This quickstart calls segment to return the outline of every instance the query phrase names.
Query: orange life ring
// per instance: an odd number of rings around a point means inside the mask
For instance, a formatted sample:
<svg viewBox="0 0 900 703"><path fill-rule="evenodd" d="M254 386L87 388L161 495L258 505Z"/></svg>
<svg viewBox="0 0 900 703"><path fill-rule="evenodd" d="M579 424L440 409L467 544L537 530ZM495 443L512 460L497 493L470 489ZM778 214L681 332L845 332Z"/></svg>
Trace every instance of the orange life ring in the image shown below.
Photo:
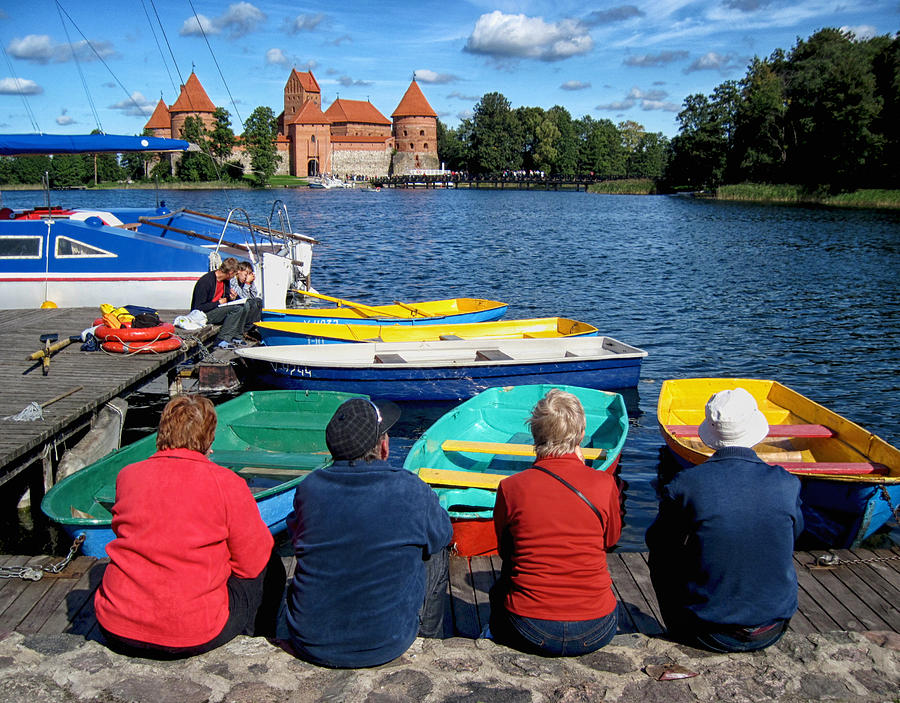
<svg viewBox="0 0 900 703"><path fill-rule="evenodd" d="M116 353L160 353L172 351L179 349L182 344L181 340L174 337L164 339L160 339L155 341L143 341L125 342L112 340L103 342L101 346L104 351Z"/></svg>
<svg viewBox="0 0 900 703"><path fill-rule="evenodd" d="M101 325L96 328L94 335L99 339L105 341L130 342L168 340L175 332L175 328L173 324L169 323L163 323L155 327L143 328L112 328L105 325Z"/></svg>

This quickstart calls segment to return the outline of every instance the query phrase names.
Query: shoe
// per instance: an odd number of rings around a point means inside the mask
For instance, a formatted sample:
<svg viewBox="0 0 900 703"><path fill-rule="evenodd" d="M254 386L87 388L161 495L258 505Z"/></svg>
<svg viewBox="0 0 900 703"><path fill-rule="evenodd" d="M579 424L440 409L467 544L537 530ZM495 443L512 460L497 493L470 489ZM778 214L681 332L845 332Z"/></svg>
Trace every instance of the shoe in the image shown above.
<svg viewBox="0 0 900 703"><path fill-rule="evenodd" d="M220 340L215 346L215 348L220 349L233 349L234 345L229 342L225 340Z"/></svg>
<svg viewBox="0 0 900 703"><path fill-rule="evenodd" d="M249 346L249 342L248 342L241 338L233 338L231 341L231 346L235 348L245 347Z"/></svg>

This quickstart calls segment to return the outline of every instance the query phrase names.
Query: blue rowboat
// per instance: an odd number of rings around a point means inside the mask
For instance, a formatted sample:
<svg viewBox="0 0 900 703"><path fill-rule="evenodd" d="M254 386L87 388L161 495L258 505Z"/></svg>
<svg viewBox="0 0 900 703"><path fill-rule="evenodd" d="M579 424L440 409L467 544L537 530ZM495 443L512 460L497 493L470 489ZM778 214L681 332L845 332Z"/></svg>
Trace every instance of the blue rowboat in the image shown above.
<svg viewBox="0 0 900 703"><path fill-rule="evenodd" d="M530 467L534 462L533 439L526 422L534 405L552 388L559 388L579 397L586 414L586 434L582 446L587 464L598 471L615 472L627 435L629 423L624 399L619 394L566 385L541 384L488 389L468 400L438 419L411 447L403 467L415 473L434 487L442 506L448 511L454 526L454 539L458 553L465 556L492 553L497 549L492 517L497 485L502 479Z"/></svg>
<svg viewBox="0 0 900 703"><path fill-rule="evenodd" d="M260 322L255 326L266 346L304 344L325 344L342 343L432 341L455 339L486 339L549 338L583 336L597 336L597 328L586 323L559 317L525 319L455 324L404 325L400 324L384 325L337 324L331 325L301 322Z"/></svg>
<svg viewBox="0 0 900 703"><path fill-rule="evenodd" d="M470 298L456 298L442 300L372 306L350 303L328 308L262 309L262 321L303 322L326 324L338 324L347 323L377 325L426 325L491 321L498 319L505 314L508 304L496 301Z"/></svg>
<svg viewBox="0 0 900 703"><path fill-rule="evenodd" d="M608 390L635 387L638 382L642 360L647 352L609 337L596 336L549 339L475 340L325 345L262 346L236 350L248 363L248 372L264 387L323 390L355 390L379 399L400 400L456 400L468 398L490 387L558 383Z"/></svg>
<svg viewBox="0 0 900 703"><path fill-rule="evenodd" d="M666 380L661 387L657 413L662 435L680 465L691 466L704 461L714 452L697 437L697 426L703 421L705 404L712 394L722 390L742 387L752 394L769 424L769 435L753 448L764 461L781 466L801 479L801 497L805 528L801 540L816 546L832 548L854 548L886 523L900 504L900 450L856 424L776 381L738 378L700 378L694 379Z"/></svg>
<svg viewBox="0 0 900 703"><path fill-rule="evenodd" d="M332 461L325 444L324 429L337 407L347 399L361 396L351 393L276 391L253 391L216 406L218 422L210 460L229 468L245 478L256 500L261 516L274 535L286 529L285 518L292 508L294 488L311 470L329 465ZM148 458L157 450L155 432L70 475L52 487L42 501L42 511L74 538L82 534L86 536L81 551L87 556L104 557L106 545L115 537L111 525L117 475L123 467Z"/></svg>

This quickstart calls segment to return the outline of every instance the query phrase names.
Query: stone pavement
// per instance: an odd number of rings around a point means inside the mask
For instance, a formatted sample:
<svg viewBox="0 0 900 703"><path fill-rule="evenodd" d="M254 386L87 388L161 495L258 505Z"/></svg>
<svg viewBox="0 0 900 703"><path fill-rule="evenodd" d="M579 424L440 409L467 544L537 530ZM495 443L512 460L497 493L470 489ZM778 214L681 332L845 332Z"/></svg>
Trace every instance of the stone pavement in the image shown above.
<svg viewBox="0 0 900 703"><path fill-rule="evenodd" d="M550 659L525 655L486 640L416 640L406 655L382 667L358 670L329 670L306 664L265 639L242 637L215 651L184 661L160 662L122 657L79 635L28 635L0 632L0 700L4 703L297 703L331 702L388 703L411 701L450 703L552 703L742 701L900 701L900 634L881 632L801 635L790 631L776 646L758 653L725 655L710 654L665 640L636 634L618 635L608 646L595 653L576 658ZM696 677L657 681L661 669L673 664L695 673Z"/></svg>

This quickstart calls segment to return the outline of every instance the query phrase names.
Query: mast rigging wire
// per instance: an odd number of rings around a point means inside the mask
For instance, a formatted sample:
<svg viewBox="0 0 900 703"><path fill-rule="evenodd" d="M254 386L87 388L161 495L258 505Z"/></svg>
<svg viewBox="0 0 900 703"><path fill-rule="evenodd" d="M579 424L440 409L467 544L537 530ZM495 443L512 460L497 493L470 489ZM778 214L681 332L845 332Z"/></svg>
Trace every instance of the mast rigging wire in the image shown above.
<svg viewBox="0 0 900 703"><path fill-rule="evenodd" d="M16 74L14 70L8 54L4 46L0 45L7 65L15 83L17 92L22 99L26 113L30 121L32 126L36 133L41 133L40 129L23 88L22 83Z"/></svg>
<svg viewBox="0 0 900 703"><path fill-rule="evenodd" d="M236 103L231 93L218 62L209 42L208 38L193 4L192 0L188 0L193 12L199 28L203 36L219 74L228 95L236 116L241 125L242 133L244 129L244 123L237 108Z"/></svg>
<svg viewBox="0 0 900 703"><path fill-rule="evenodd" d="M145 0L141 0L142 8L146 17L156 44L158 50L174 93L177 94L178 90L173 79L160 44L155 30L154 30L152 21L147 10Z"/></svg>
<svg viewBox="0 0 900 703"><path fill-rule="evenodd" d="M61 24L65 34L84 89L87 100L99 131L103 133L102 125L97 110L90 92L87 85L74 45L71 40L67 26L63 18L63 10L58 0L55 3L57 8Z"/></svg>

